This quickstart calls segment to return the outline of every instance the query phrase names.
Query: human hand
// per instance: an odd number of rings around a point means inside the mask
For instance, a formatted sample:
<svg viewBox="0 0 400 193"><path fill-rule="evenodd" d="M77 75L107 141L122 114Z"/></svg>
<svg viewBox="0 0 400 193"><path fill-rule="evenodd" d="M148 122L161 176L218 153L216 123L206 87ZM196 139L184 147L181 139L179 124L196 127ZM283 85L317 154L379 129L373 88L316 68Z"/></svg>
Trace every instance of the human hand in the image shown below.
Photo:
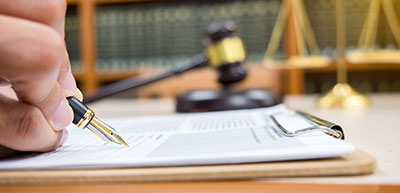
<svg viewBox="0 0 400 193"><path fill-rule="evenodd" d="M44 152L53 150L60 146L66 138L66 132L65 127L72 122L73 113L65 97L70 96L82 97L78 89L71 71L64 40L64 30L66 6L65 0L42 0L38 1L26 0L0 0L0 129L0 157L8 155L15 151L35 151Z"/></svg>

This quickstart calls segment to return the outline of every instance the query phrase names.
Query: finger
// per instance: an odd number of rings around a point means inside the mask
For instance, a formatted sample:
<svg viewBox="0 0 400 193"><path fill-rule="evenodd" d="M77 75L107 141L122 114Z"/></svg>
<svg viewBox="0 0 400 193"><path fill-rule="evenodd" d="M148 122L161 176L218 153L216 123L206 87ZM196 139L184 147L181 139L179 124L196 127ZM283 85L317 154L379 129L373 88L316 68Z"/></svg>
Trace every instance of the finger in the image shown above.
<svg viewBox="0 0 400 193"><path fill-rule="evenodd" d="M54 150L59 146L62 141L63 133L62 131L54 131L42 113L37 107L10 99L0 94L0 116L0 145L19 151L40 151L42 152Z"/></svg>
<svg viewBox="0 0 400 193"><path fill-rule="evenodd" d="M0 14L22 18L33 21L45 24L52 27L57 31L64 37L64 30L66 9L67 5L65 0L42 0L38 1L26 0L14 0L10 1L4 0L0 2Z"/></svg>
<svg viewBox="0 0 400 193"><path fill-rule="evenodd" d="M82 92L78 89L77 88L75 95L73 95L74 97L78 99L78 100L82 102L83 100L83 96Z"/></svg>
<svg viewBox="0 0 400 193"><path fill-rule="evenodd" d="M64 91L58 83L57 80L64 57L64 42L60 35L52 29L43 25L20 19L0 15L0 26L7 26L7 28L0 28L0 59L0 76L6 77L11 83L19 99L29 104L36 106L42 111L44 115L56 128L61 129L68 125L72 120L73 115L72 110L68 105L64 95Z"/></svg>
<svg viewBox="0 0 400 193"><path fill-rule="evenodd" d="M61 67L59 75L57 80L61 86L64 90L64 94L66 97L69 96L73 96L78 94L77 91L77 87L76 82L71 70L69 59L67 52L65 50L65 57L64 62Z"/></svg>
<svg viewBox="0 0 400 193"><path fill-rule="evenodd" d="M26 0L14 0L12 1L0 1L0 12L1 14L15 17L22 18L47 25L53 27L64 39L64 32L66 8L66 0L42 0L38 1ZM76 83L74 78L70 70L70 63L66 49L64 49L65 58L63 63L62 63L58 79L59 84L65 89L65 96L71 96L75 95L76 87Z"/></svg>

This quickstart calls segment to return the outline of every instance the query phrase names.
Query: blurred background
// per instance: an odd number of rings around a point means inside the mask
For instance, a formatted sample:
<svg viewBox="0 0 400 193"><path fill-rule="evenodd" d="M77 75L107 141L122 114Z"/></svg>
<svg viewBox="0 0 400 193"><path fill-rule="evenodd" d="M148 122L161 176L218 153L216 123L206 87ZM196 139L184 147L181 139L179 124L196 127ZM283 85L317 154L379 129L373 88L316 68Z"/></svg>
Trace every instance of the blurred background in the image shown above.
<svg viewBox="0 0 400 193"><path fill-rule="evenodd" d="M261 64L275 24L282 0L161 0L69 0L66 21L66 41L74 74L81 89L85 94L90 94L103 85L130 77L145 77L163 70L204 51L206 47L204 41L207 27L211 22L231 20L236 22L239 35L243 40L247 53L247 66L249 70L249 77L239 86L244 87L269 89L286 94L323 93L332 88L336 82L336 45L335 0L303 0L304 7L320 50L320 54L331 58L332 62L327 66L315 68L271 69L266 68ZM349 84L362 93L375 92L400 92L400 64L393 63L349 64ZM205 69L196 72L192 72L151 85L141 89L129 92L121 96L138 97L173 97L188 90L204 88L218 88L214 69ZM361 32L367 17L371 1L367 0L345 0L346 24L346 53L357 49ZM380 12L373 49L398 49L384 12ZM293 29L293 23L287 22L275 58L284 58L293 48L293 39L287 38ZM392 0L396 18L400 17L400 0Z"/></svg>

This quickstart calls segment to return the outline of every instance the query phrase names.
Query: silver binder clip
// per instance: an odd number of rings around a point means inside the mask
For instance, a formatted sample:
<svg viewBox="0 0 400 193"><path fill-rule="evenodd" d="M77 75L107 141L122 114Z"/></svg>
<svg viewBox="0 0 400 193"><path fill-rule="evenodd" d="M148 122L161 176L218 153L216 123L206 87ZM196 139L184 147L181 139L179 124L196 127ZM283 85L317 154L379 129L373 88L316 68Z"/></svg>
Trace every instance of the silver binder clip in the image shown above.
<svg viewBox="0 0 400 193"><path fill-rule="evenodd" d="M309 114L301 111L295 111L295 112L313 125L309 127L296 130L291 132L281 125L274 115L270 115L271 120L272 120L277 127L282 130L284 135L289 137L293 137L307 133L313 132L316 131L321 131L336 138L344 140L344 134L343 130L340 126L336 124L322 119Z"/></svg>

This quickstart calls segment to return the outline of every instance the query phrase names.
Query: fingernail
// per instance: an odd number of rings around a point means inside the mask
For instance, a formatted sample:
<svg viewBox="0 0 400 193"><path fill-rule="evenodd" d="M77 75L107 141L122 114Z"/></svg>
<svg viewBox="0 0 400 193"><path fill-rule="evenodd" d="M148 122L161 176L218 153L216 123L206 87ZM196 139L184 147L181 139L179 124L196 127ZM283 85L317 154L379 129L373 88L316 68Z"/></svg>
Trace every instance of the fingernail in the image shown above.
<svg viewBox="0 0 400 193"><path fill-rule="evenodd" d="M71 72L71 70L69 70L66 75L61 85L63 87L65 91L65 95L67 96L71 96L75 95L77 87L76 88L76 83L74 78Z"/></svg>
<svg viewBox="0 0 400 193"><path fill-rule="evenodd" d="M67 140L69 136L68 130L66 129L64 129L63 132L61 141L58 147L62 147L63 145Z"/></svg>
<svg viewBox="0 0 400 193"><path fill-rule="evenodd" d="M54 125L54 130L59 131L63 129L71 123L73 118L73 113L71 108L68 104L67 100L66 99L61 101L56 111L53 116L53 118L51 121Z"/></svg>
<svg viewBox="0 0 400 193"><path fill-rule="evenodd" d="M81 91L77 88L75 93L74 97L81 101L83 101L83 95Z"/></svg>
<svg viewBox="0 0 400 193"><path fill-rule="evenodd" d="M7 78L0 76L0 86L6 86L11 84L11 83Z"/></svg>

